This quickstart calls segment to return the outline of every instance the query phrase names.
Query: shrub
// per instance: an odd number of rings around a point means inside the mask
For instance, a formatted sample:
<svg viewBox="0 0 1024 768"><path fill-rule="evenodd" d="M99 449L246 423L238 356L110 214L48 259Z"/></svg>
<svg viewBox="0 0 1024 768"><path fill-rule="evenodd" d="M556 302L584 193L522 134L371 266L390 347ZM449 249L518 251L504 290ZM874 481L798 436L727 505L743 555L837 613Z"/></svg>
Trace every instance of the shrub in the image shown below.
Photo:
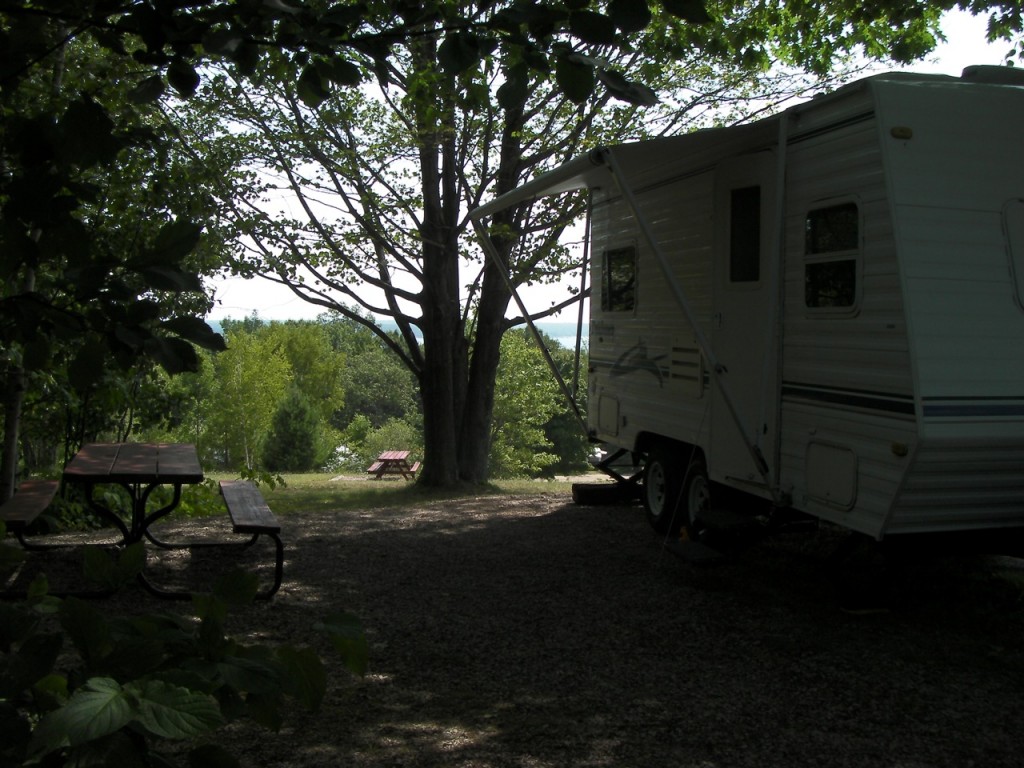
<svg viewBox="0 0 1024 768"><path fill-rule="evenodd" d="M255 575L236 571L219 580L211 594L195 596L192 617L166 613L129 617L110 616L84 600L52 598L42 577L33 584L28 599L21 604L0 603L0 729L5 734L0 747L0 764L5 766L174 765L167 742L188 742L188 765L235 766L239 763L214 741L213 734L223 724L246 717L271 730L281 727L284 708L296 703L310 710L317 710L326 691L326 672L318 655L308 647L245 645L225 635L224 624L230 607L251 602L257 590ZM352 617L337 614L317 627L326 633L351 672L363 673L367 656L365 637ZM92 550L88 568L103 581L133 579L144 559L141 543L126 548L117 560L109 560L100 550ZM0 561L12 562L22 553L1 543Z"/></svg>

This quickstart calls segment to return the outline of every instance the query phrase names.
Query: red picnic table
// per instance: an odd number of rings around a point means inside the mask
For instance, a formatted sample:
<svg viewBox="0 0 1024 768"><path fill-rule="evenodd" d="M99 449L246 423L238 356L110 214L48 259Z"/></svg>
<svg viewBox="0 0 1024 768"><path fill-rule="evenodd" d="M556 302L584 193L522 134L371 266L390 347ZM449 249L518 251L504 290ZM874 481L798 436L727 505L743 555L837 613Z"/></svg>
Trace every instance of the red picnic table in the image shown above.
<svg viewBox="0 0 1024 768"><path fill-rule="evenodd" d="M376 461L367 469L367 473L374 475L377 480L381 479L384 475L400 475L407 480L415 479L415 474L421 466L419 462L408 463L409 451L385 451L379 455Z"/></svg>

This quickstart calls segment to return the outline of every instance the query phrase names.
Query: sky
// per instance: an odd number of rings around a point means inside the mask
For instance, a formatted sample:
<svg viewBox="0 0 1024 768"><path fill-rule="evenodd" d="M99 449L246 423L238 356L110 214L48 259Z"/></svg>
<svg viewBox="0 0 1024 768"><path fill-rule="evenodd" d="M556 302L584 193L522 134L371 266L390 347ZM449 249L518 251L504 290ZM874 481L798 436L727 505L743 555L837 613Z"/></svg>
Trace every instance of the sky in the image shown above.
<svg viewBox="0 0 1024 768"><path fill-rule="evenodd" d="M308 303L297 297L287 288L260 278L245 280L234 277L223 277L208 281L215 289L215 305L208 318L217 321L230 317L238 320L255 312L264 320L311 319L321 314L322 308ZM926 60L902 69L911 71L959 76L965 67L973 65L1002 65L1008 43L989 45L985 38L986 20L961 11L952 11L944 17L942 28L948 42L940 45ZM565 287L556 285L524 291L524 300L531 311L537 311L569 296ZM551 319L576 322L576 309Z"/></svg>

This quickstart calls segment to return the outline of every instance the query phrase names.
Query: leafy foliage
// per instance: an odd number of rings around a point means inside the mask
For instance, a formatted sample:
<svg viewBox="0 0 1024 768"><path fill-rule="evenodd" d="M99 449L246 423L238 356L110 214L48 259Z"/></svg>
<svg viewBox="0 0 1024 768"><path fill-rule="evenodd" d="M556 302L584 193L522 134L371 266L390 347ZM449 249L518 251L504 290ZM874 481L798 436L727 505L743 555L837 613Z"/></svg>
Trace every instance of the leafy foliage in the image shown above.
<svg viewBox="0 0 1024 768"><path fill-rule="evenodd" d="M47 595L45 581L34 584L30 597L24 604L0 603L0 698L0 727L6 735L1 748L4 765L74 765L124 763L131 765L176 765L164 746L168 742L186 742L188 765L236 766L238 762L215 743L216 728L244 717L274 730L281 726L285 709L297 705L314 712L319 707L326 691L326 671L319 656L311 647L245 645L224 634L229 608L250 603L257 589L252 574L234 573L220 579L210 594L195 596L192 616L165 614L111 617L90 602L72 598L61 600ZM314 628L322 632L353 674L362 674L367 666L367 644L358 621L349 615L340 614L326 618ZM131 552L142 544L130 546L120 560L98 569L113 578L130 579L142 561Z"/></svg>
<svg viewBox="0 0 1024 768"><path fill-rule="evenodd" d="M294 386L284 398L274 416L270 433L264 444L263 463L271 471L277 472L288 471L298 472L309 471L318 465L317 448L318 418L307 398Z"/></svg>

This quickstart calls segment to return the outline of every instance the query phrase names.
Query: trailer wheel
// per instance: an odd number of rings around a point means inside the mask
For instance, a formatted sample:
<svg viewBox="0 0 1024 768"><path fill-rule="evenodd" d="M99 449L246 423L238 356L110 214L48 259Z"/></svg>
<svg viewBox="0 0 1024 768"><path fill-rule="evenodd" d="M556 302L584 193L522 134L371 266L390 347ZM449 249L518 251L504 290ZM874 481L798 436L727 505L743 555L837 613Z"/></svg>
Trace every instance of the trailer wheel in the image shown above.
<svg viewBox="0 0 1024 768"><path fill-rule="evenodd" d="M705 462L702 458L695 458L688 467L683 483L683 503L686 512L685 523L688 536L691 540L701 540L707 531L706 518L705 513L711 508L711 484L709 479Z"/></svg>
<svg viewBox="0 0 1024 768"><path fill-rule="evenodd" d="M673 536L677 534L685 522L680 496L681 487L678 470L682 463L677 455L669 450L656 448L650 452L644 467L642 489L642 499L648 521L657 532Z"/></svg>

